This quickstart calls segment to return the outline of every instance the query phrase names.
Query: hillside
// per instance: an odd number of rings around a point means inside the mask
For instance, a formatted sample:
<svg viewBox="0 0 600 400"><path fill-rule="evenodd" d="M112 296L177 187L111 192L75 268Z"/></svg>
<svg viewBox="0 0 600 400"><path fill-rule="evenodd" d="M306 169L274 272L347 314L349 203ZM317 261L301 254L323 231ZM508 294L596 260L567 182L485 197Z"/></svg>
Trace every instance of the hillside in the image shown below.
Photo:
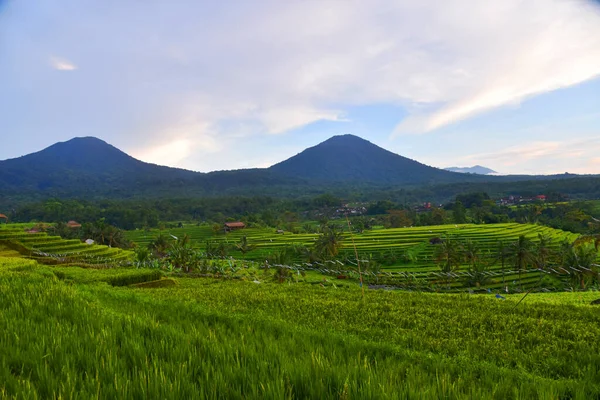
<svg viewBox="0 0 600 400"><path fill-rule="evenodd" d="M320 181L341 182L371 182L397 184L427 184L457 182L476 181L482 177L468 176L431 167L391 152L357 136L351 135L335 136L316 146L309 148L294 156L269 168L283 175Z"/></svg>

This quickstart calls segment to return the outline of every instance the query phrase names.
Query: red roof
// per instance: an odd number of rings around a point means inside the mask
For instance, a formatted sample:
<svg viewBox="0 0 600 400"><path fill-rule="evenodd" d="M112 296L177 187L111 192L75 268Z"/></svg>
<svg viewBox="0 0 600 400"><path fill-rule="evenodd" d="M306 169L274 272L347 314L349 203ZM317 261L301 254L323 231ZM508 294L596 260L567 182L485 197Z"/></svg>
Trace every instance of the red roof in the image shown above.
<svg viewBox="0 0 600 400"><path fill-rule="evenodd" d="M2 214L0 214L0 218L7 219L9 218L5 215L3 214Z"/></svg>
<svg viewBox="0 0 600 400"><path fill-rule="evenodd" d="M244 228L245 226L246 225L242 222L226 222L225 225L226 227L231 228Z"/></svg>
<svg viewBox="0 0 600 400"><path fill-rule="evenodd" d="M69 227L71 228L75 228L82 227L80 226L82 225L77 222L72 220L67 223L68 228Z"/></svg>

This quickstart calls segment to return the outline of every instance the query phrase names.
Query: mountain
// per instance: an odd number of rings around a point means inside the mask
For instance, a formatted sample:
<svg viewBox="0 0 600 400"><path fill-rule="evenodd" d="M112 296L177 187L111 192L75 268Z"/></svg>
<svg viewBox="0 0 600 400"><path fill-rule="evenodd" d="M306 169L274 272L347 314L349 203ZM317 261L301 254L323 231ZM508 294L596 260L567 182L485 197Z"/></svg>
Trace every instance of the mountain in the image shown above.
<svg viewBox="0 0 600 400"><path fill-rule="evenodd" d="M425 184L459 182L477 180L479 177L468 177L464 175L428 166L386 150L368 141L353 135L335 136L288 159L272 166L270 170L286 176L308 179L312 181L345 182L366 182L396 184Z"/></svg>
<svg viewBox="0 0 600 400"><path fill-rule="evenodd" d="M250 169L234 171L220 171L209 173L202 173L152 164L135 159L113 146L99 139L91 137L82 137L55 144L41 151L13 159L0 161L0 192L3 196L26 195L31 198L55 196L60 197L104 198L157 197L185 197L248 191L264 186L273 186L290 184L290 178L276 176L273 172L262 169ZM291 186L299 184L295 181ZM261 193L258 188L255 193Z"/></svg>
<svg viewBox="0 0 600 400"><path fill-rule="evenodd" d="M497 172L489 168L478 165L474 165L476 166L468 167L452 167L444 168L445 170L454 172L463 173L467 173L483 175L496 174Z"/></svg>
<svg viewBox="0 0 600 400"><path fill-rule="evenodd" d="M111 145L99 139L91 137L73 138L66 142L59 142L41 151L10 160L0 161L0 189L26 189L37 190L74 188L79 185L90 186L96 185L105 186L110 185L114 188L125 188L141 180L159 181L177 179L189 179L195 177L196 173L184 170L145 163L130 156Z"/></svg>
<svg viewBox="0 0 600 400"><path fill-rule="evenodd" d="M339 197L360 196L365 199L387 198L391 192L418 187L419 198L450 198L457 193L472 191L489 191L503 182L574 179L577 175L543 176L488 176L453 172L431 167L393 153L353 135L343 135L333 137L267 169L250 169L202 173L141 162L100 139L90 137L78 138L55 144L41 151L13 159L0 161L0 205L6 207L52 197L88 199L126 199L191 198L209 196L264 196L296 198L331 193ZM567 193L576 193L578 186L574 184L561 184ZM541 193L551 189L547 185L537 190ZM498 189L504 193L509 189Z"/></svg>

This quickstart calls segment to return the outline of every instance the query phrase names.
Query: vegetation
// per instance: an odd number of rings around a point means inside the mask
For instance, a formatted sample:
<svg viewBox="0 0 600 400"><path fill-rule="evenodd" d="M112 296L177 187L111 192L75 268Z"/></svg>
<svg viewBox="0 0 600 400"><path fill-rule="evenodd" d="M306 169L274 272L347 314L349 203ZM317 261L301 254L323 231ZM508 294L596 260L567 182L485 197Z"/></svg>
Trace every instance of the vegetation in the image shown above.
<svg viewBox="0 0 600 400"><path fill-rule="evenodd" d="M88 398L399 398L568 398L581 399L596 398L600 393L599 319L597 310L588 304L597 294L532 295L515 308L520 296L500 300L492 296L445 295L370 291L363 301L358 290L316 286L204 280L178 277L178 284L164 289L118 288L104 283L112 270L84 270L76 268L44 267L22 259L1 258L0 271L0 396L4 398L68 398L78 396Z"/></svg>

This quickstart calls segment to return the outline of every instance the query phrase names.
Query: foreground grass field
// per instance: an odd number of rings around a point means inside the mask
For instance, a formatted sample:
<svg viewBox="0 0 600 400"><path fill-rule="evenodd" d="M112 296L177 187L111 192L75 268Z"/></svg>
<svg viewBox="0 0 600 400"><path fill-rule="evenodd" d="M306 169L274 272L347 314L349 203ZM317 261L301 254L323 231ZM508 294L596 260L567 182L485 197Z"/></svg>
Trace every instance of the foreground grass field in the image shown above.
<svg viewBox="0 0 600 400"><path fill-rule="evenodd" d="M0 257L0 398L224 398L406 398L587 399L600 397L600 311L589 302L600 296L597 292L531 295L515 308L520 296L508 296L506 301L487 294L479 296L378 291L367 291L364 300L358 287L339 288L304 284L283 284L205 279L178 278L175 286L159 289L112 287L121 275L149 274L145 271L112 269L102 270L41 266L33 261Z"/></svg>

